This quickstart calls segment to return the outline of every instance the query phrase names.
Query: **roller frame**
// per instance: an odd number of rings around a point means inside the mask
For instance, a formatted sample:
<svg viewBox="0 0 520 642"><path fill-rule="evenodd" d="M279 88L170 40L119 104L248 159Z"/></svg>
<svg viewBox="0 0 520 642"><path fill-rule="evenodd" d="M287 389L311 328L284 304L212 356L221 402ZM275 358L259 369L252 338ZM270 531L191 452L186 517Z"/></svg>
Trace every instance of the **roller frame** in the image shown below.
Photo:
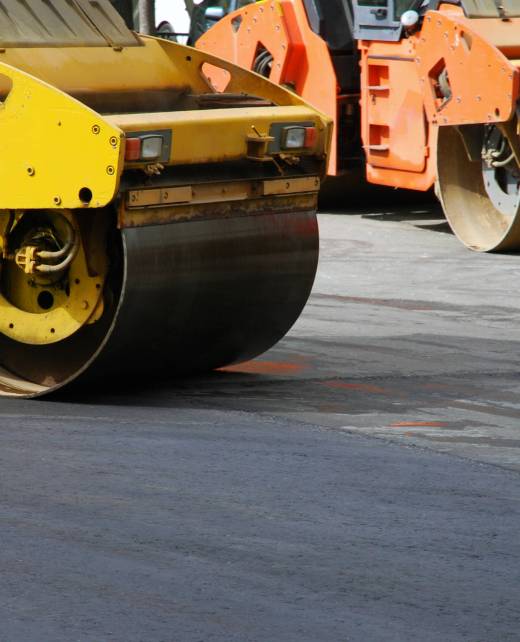
<svg viewBox="0 0 520 642"><path fill-rule="evenodd" d="M6 33L6 21L17 19L24 27L5 36L8 46L0 52L0 125L5 161L0 168L0 222L23 215L29 229L4 226L1 231L2 270L20 269L23 288L2 308L3 329L14 330L7 315L19 311L16 323L30 324L22 334L0 332L0 395L32 397L47 394L77 380L96 383L105 378L141 386L160 376L170 377L204 371L255 357L282 338L298 317L310 293L318 262L317 196L331 138L331 122L295 94L216 57L163 40L131 34L107 1L61 0L50 10L45 0L37 0L43 16L53 15L43 36L39 17L33 16L23 0L5 0L0 27ZM71 211L82 246L63 267L55 253L68 252L67 232L45 228L41 210L59 215ZM46 252L56 289L55 309L31 296L36 262ZM291 125L314 130L310 142L295 151L282 147L283 128ZM129 139L153 136L164 138L159 156L129 155ZM226 77L226 92L218 94L211 83L215 77ZM88 296L83 282L91 282L102 297ZM4 271L9 286L19 278ZM83 272L78 277L76 261L84 261ZM50 318L61 318L59 333ZM81 36L76 37L72 25L77 23Z"/></svg>

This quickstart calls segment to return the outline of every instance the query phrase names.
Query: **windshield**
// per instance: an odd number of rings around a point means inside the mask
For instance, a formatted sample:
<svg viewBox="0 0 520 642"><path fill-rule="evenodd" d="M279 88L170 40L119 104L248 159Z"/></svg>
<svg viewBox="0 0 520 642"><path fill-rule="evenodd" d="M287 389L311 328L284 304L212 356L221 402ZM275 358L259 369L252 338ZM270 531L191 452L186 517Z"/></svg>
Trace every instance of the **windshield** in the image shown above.
<svg viewBox="0 0 520 642"><path fill-rule="evenodd" d="M418 9L416 8L420 5L414 0L394 0L394 6L395 20L399 20L402 14L406 11L412 8Z"/></svg>

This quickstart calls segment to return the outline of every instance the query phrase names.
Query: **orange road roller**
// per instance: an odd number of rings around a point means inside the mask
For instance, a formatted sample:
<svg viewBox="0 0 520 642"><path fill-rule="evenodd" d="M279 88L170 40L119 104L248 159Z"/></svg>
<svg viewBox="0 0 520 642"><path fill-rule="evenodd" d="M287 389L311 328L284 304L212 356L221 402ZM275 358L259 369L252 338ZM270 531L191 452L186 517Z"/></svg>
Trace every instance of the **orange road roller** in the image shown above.
<svg viewBox="0 0 520 642"><path fill-rule="evenodd" d="M0 179L0 395L33 397L52 391L79 377L99 382L124 376L139 384L154 378L206 371L251 358L270 348L286 333L302 311L311 290L318 260L317 195L327 162L332 123L295 94L253 74L203 52L129 31L108 0L3 1L0 15L0 137L2 144ZM216 72L227 78L227 90L218 93L209 79Z"/></svg>
<svg viewBox="0 0 520 642"><path fill-rule="evenodd" d="M345 189L352 189L349 177L362 165L370 183L425 191L435 186L449 224L462 242L476 251L517 250L520 246L520 143L519 134L520 0L268 0L247 6L223 19L197 41L198 49L219 55L294 91L334 120L333 146L327 173L345 178ZM222 90L221 77L216 84Z"/></svg>

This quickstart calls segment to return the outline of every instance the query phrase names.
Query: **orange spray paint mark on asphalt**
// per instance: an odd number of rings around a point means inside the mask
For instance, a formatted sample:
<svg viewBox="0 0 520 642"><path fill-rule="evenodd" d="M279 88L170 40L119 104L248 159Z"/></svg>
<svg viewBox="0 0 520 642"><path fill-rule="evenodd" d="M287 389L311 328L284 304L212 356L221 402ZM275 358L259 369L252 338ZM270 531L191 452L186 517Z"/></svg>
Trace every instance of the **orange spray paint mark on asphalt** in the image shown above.
<svg viewBox="0 0 520 642"><path fill-rule="evenodd" d="M257 361L253 360L248 362L222 368L219 370L226 372L259 374L280 375L295 374L305 370L308 366L304 364L298 364L287 362L263 361Z"/></svg>
<svg viewBox="0 0 520 642"><path fill-rule="evenodd" d="M449 425L445 422L435 421L405 421L401 422L396 422L389 425L392 427L446 427Z"/></svg>
<svg viewBox="0 0 520 642"><path fill-rule="evenodd" d="M347 383L336 381L326 381L321 384L330 388L337 389L355 390L356 391L365 392L375 394L389 394L390 391L380 387L373 385L369 384Z"/></svg>

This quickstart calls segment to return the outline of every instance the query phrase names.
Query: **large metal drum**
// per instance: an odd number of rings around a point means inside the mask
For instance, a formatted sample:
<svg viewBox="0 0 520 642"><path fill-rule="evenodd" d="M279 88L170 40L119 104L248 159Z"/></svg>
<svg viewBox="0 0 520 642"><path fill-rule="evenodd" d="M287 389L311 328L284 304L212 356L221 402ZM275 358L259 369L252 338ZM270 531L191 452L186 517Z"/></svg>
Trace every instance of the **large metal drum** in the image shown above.
<svg viewBox="0 0 520 642"><path fill-rule="evenodd" d="M266 213L219 220L203 220L127 229L113 234L108 252L111 266L105 285L105 312L97 323L85 326L69 338L49 345L27 345L0 335L0 394L16 396L38 396L54 390L79 377L98 382L106 378L128 380L144 386L153 378L206 371L252 358L268 349L284 336L299 316L311 291L318 260L318 228L314 212Z"/></svg>

